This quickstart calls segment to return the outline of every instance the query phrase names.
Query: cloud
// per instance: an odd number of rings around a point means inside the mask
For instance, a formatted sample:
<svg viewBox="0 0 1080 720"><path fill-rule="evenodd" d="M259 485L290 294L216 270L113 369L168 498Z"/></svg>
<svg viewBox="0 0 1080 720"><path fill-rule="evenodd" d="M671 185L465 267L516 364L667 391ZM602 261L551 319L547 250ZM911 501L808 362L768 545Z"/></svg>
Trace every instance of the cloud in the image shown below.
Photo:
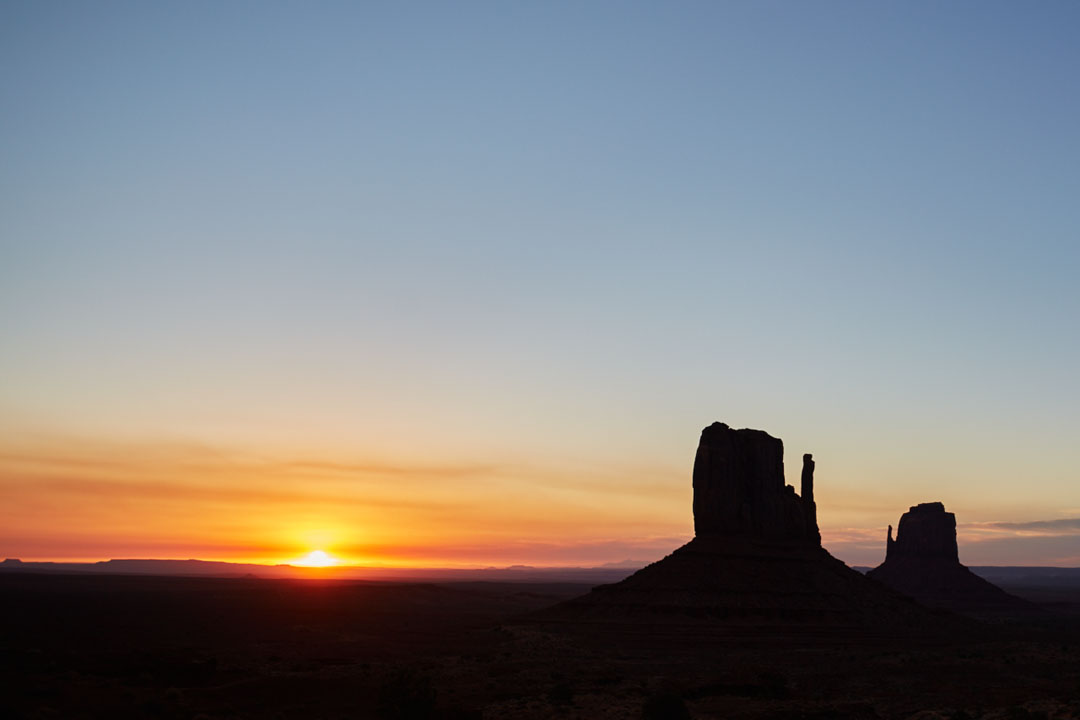
<svg viewBox="0 0 1080 720"><path fill-rule="evenodd" d="M35 472L75 471L85 476L131 474L145 475L149 471L155 472L183 470L211 473L227 473L233 477L251 474L304 477L376 476L442 478L478 478L497 474L504 469L494 463L435 464L412 464L381 462L342 462L302 459L270 460L254 458L241 453L185 445L114 448L106 445L90 449L68 448L59 450L43 449L36 452L0 451L0 467L19 468Z"/></svg>
<svg viewBox="0 0 1080 720"><path fill-rule="evenodd" d="M847 527L843 528L822 528L821 532L824 544L836 543L841 544L866 544L883 547L885 542L885 530L881 528L857 528Z"/></svg>
<svg viewBox="0 0 1080 720"><path fill-rule="evenodd" d="M402 492L408 486L425 491L510 484L519 489L535 488L580 494L656 501L685 495L672 467L634 468L581 465L557 465L546 462L491 460L423 463L384 458L343 458L280 456L234 448L187 443L128 443L61 438L39 438L37 443L0 447L0 484L40 478L54 477L70 481L123 481L135 484L161 483L163 493L171 492L168 485L197 487L201 484L261 488L275 484L305 488L304 496L337 489L347 496L360 487L381 492L392 488Z"/></svg>
<svg viewBox="0 0 1080 720"><path fill-rule="evenodd" d="M996 522L988 524L999 528L1019 530L1032 530L1071 531L1080 532L1080 518L1060 518L1062 519L1023 522ZM1064 534L1075 534L1072 532L1067 532Z"/></svg>
<svg viewBox="0 0 1080 720"><path fill-rule="evenodd" d="M536 540L464 543L438 546L399 544L384 546L366 544L341 547L340 551L351 557L378 557L383 562L399 562L410 565L424 564L497 565L523 563L536 565L571 566L592 566L631 559L644 565L662 558L690 540L690 535L682 536L664 536L560 542Z"/></svg>
<svg viewBox="0 0 1080 720"><path fill-rule="evenodd" d="M1035 566L1060 566L1071 567L1080 566L1080 545L1075 534L1064 535L1005 536L987 539L976 542L960 542L960 559L964 564L997 566L1010 565Z"/></svg>
<svg viewBox="0 0 1080 720"><path fill-rule="evenodd" d="M27 487L36 495L60 499L64 502L94 499L112 500L116 499L158 501L172 503L183 501L224 505L287 504L299 507L329 505L350 499L368 506L391 508L424 508L439 507L441 503L420 501L415 499L364 496L360 497L341 492L329 492L317 490L294 490L271 488L241 488L218 485L213 486L169 481L137 482L67 477L17 477L5 476L2 483L12 492Z"/></svg>
<svg viewBox="0 0 1080 720"><path fill-rule="evenodd" d="M980 537L986 538L999 537L1003 535L1021 536L1066 537L1080 535L1080 518L1058 518L1060 519L1019 522L997 521L959 524L961 534L972 534L976 540Z"/></svg>
<svg viewBox="0 0 1080 720"><path fill-rule="evenodd" d="M885 527L864 528L860 527L821 527L822 545L834 556L851 565L875 566L883 560L885 551Z"/></svg>

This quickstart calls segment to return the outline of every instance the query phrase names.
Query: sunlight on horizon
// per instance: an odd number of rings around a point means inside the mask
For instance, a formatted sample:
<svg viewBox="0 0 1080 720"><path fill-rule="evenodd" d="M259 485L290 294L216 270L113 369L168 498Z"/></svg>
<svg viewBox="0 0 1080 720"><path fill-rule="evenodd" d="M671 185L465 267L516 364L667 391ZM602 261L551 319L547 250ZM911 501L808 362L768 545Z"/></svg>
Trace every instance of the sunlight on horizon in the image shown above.
<svg viewBox="0 0 1080 720"><path fill-rule="evenodd" d="M292 561L288 564L305 567L330 567L338 565L342 561L322 550L313 550L305 556L297 560Z"/></svg>

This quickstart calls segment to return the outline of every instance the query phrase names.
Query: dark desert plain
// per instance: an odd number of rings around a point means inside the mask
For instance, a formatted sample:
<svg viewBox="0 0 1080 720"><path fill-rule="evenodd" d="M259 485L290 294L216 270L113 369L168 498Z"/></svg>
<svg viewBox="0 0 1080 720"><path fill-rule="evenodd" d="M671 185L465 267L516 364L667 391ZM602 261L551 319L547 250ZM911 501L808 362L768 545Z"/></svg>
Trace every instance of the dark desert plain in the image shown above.
<svg viewBox="0 0 1080 720"><path fill-rule="evenodd" d="M1080 720L1080 3L1070 0L744 1L232 0L0 0L0 720L162 718L167 720L354 719Z"/></svg>
<svg viewBox="0 0 1080 720"><path fill-rule="evenodd" d="M1080 714L1080 634L1076 615L1049 618L1021 627L967 627L960 633L924 637L838 628L794 628L761 632L753 624L645 619L572 629L531 620L527 613L588 591L588 585L528 583L425 583L176 577L3 574L0 579L5 610L3 633L3 706L6 717L229 718L593 718L1072 718Z"/></svg>

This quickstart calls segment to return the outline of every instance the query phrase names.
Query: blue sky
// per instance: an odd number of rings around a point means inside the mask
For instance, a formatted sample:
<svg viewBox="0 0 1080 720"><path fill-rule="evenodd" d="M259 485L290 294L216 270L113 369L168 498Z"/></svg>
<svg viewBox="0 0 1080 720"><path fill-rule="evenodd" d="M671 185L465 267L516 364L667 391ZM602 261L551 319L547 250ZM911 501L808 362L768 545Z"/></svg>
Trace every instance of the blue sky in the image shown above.
<svg viewBox="0 0 1080 720"><path fill-rule="evenodd" d="M675 498L652 533L666 537L688 523L689 465L699 429L714 420L765 429L819 458L823 526L875 532L914 503L942 499L962 522L1036 522L1079 517L1080 341L1077 336L1080 205L1079 7L1072 3L456 3L6 3L0 5L0 419L13 444L50 435L127 442L193 442L287 454L562 464L590 472L662 473ZM591 540L607 543L642 532L632 523ZM1061 557L1080 556L1080 536L1066 536ZM604 500L583 498L581 514Z"/></svg>

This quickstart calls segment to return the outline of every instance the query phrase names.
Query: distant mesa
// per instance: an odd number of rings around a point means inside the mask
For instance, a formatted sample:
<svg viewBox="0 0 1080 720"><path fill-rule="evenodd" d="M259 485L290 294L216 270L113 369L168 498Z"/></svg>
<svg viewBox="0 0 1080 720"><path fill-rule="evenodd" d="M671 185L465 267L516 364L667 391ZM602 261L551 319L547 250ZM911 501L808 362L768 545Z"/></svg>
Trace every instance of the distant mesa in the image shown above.
<svg viewBox="0 0 1080 720"><path fill-rule="evenodd" d="M1005 616L1035 612L1036 606L1012 595L973 573L959 562L955 513L947 512L941 501L914 505L900 517L895 540L892 526L888 527L885 562L868 572L868 576L930 607L940 608L975 616Z"/></svg>
<svg viewBox="0 0 1080 720"><path fill-rule="evenodd" d="M821 547L814 497L814 459L804 454L800 495L784 481L783 441L759 430L733 428L716 422L702 431L693 469L693 507L695 538L663 559L614 584L599 586L588 594L537 615L540 620L575 623L632 621L647 618L650 622L705 620L757 628L807 626L894 627L920 625L927 630L950 622L843 564Z"/></svg>

